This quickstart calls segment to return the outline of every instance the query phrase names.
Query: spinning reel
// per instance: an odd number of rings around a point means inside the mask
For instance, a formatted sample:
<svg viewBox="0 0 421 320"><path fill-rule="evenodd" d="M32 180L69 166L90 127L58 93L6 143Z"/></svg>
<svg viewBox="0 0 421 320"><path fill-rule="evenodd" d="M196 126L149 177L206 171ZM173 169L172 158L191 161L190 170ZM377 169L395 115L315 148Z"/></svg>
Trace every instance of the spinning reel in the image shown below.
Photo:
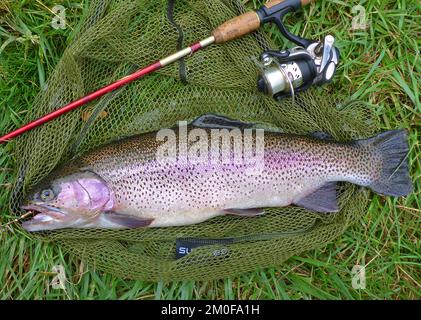
<svg viewBox="0 0 421 320"><path fill-rule="evenodd" d="M276 99L279 100L289 96L293 98L296 93L302 92L314 85L322 85L331 81L336 71L340 56L339 50L334 45L334 36L328 35L321 41L314 41L301 38L289 32L285 27L282 21L283 16L290 11L294 11L300 7L300 0L294 6L294 1L291 1L291 5L279 11L271 8L263 7L257 11L261 23L272 22L276 24L283 35L289 40L297 44L299 46L285 50L269 50L262 53L257 64L259 68L259 73L257 85L259 91Z"/></svg>

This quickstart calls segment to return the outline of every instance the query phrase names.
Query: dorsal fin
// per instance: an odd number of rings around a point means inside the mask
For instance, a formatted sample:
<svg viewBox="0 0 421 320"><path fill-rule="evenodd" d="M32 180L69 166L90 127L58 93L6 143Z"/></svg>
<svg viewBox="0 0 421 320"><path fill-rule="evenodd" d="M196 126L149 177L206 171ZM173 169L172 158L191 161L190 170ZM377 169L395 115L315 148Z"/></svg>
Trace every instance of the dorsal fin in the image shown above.
<svg viewBox="0 0 421 320"><path fill-rule="evenodd" d="M331 141L335 140L333 136L331 134L321 131L315 131L310 134L310 135L315 138L322 140L326 140Z"/></svg>
<svg viewBox="0 0 421 320"><path fill-rule="evenodd" d="M205 114L194 120L191 125L202 128L225 128L229 129L238 128L242 129L249 128L253 128L254 124L240 121L221 116L214 114Z"/></svg>

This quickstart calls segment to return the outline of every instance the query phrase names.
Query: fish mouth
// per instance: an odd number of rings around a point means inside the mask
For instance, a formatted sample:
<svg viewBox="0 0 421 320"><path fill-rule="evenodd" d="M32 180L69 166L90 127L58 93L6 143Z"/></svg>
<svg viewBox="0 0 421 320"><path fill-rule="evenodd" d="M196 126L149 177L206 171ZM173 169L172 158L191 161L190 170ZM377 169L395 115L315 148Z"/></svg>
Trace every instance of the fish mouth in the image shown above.
<svg viewBox="0 0 421 320"><path fill-rule="evenodd" d="M24 205L19 208L29 211L32 211L36 213L31 219L22 223L23 228L28 231L38 231L55 229L54 224L63 222L62 221L65 217L65 213L59 209L55 207L49 205L43 204L27 204L29 205Z"/></svg>

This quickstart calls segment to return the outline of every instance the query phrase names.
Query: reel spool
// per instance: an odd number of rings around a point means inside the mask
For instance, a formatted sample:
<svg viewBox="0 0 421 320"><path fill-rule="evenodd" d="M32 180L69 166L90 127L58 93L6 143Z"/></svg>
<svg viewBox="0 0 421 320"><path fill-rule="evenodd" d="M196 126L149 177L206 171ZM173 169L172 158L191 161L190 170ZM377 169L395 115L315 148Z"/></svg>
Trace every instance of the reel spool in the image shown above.
<svg viewBox="0 0 421 320"><path fill-rule="evenodd" d="M293 5L284 9L286 10L276 11L271 11L270 8L263 7L257 11L261 23L272 22L276 23L282 34L289 40L297 44L299 46L285 50L269 50L262 53L260 57L260 61L257 63L259 71L257 86L259 91L278 100L290 96L294 97L295 94L306 90L313 85L322 85L329 82L333 79L339 61L340 55L339 51L334 45L335 40L333 36L328 35L321 41L313 41L301 38L290 33L283 24L282 19L285 14L296 9Z"/></svg>

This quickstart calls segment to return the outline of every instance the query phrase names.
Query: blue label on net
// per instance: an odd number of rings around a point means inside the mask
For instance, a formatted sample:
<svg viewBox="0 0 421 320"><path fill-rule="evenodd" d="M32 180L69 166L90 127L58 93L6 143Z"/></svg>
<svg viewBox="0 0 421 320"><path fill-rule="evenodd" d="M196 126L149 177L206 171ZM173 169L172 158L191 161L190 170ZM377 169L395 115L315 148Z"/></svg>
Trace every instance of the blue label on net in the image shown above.
<svg viewBox="0 0 421 320"><path fill-rule="evenodd" d="M210 245L214 246L209 249L212 255L216 257L219 256L224 256L228 254L229 250L225 245L233 243L234 239L230 238L222 239L210 239L188 238L182 238L180 239L176 239L176 258L178 259L183 257L187 255L192 252L196 248ZM213 245L221 245L220 247Z"/></svg>

